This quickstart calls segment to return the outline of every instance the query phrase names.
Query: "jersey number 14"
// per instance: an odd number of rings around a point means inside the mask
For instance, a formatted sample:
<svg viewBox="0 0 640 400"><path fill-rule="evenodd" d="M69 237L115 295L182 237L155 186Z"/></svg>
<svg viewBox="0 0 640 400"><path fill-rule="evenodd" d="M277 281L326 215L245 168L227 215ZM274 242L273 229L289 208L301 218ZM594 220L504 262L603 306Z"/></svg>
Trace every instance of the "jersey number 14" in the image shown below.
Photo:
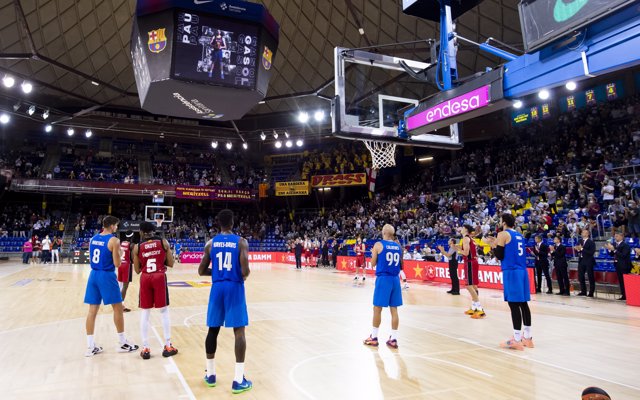
<svg viewBox="0 0 640 400"><path fill-rule="evenodd" d="M232 267L231 256L233 255L229 252L226 252L222 253L217 253L216 256L218 263L218 270L222 272L223 268L227 270L227 271L231 271Z"/></svg>

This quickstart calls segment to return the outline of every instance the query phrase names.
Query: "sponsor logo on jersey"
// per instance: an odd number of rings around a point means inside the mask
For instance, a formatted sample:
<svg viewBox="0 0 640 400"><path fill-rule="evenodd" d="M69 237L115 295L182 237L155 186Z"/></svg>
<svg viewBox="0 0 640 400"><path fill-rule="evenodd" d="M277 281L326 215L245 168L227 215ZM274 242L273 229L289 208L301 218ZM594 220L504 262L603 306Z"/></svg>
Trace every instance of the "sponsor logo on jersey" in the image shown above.
<svg viewBox="0 0 640 400"><path fill-rule="evenodd" d="M267 71L271 69L273 52L266 46L264 48L262 59L262 64L265 69Z"/></svg>

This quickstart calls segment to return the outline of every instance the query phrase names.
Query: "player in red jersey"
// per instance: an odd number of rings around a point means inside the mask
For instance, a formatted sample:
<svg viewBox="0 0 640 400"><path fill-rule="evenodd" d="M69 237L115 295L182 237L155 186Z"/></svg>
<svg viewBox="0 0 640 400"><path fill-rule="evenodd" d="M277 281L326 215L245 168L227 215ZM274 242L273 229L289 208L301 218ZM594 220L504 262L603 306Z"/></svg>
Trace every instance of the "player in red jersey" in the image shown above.
<svg viewBox="0 0 640 400"><path fill-rule="evenodd" d="M130 282L132 282L133 267L133 263L131 261L131 242L127 240L121 242L120 246L121 250L121 264L117 270L117 278L121 292L123 303L126 297L127 290ZM131 310L125 307L124 306L123 312L130 312ZM128 233L127 237L133 236L133 233Z"/></svg>
<svg viewBox="0 0 640 400"><path fill-rule="evenodd" d="M155 235L155 226L150 222L144 222L140 224L141 240L140 244L136 244L133 249L134 265L137 274L142 273L140 281L140 306L142 310L141 319L141 330L143 342L143 348L140 354L143 359L150 359L150 352L148 334L150 322L151 307L160 309L165 340L165 344L162 355L169 358L179 352L171 343L170 321L168 308L169 302L169 296L166 275L166 267L173 267L174 260L169 243L165 240Z"/></svg>
<svg viewBox="0 0 640 400"><path fill-rule="evenodd" d="M356 275L354 281L358 281L358 272L360 268L362 275L362 283L366 280L365 272L366 260L365 253L366 249L366 245L362 242L362 238L358 237L355 245L354 246L354 251L356 255Z"/></svg>
<svg viewBox="0 0 640 400"><path fill-rule="evenodd" d="M307 267L311 267L312 263L311 259L312 253L312 244L311 240L307 237L305 236L304 246L305 252L305 262Z"/></svg>
<svg viewBox="0 0 640 400"><path fill-rule="evenodd" d="M463 236L462 245L458 252L463 255L464 259L465 273L467 281L466 287L472 298L472 304L470 309L465 312L465 314L470 315L474 319L480 319L485 317L486 315L479 301L477 289L479 271L479 267L476 244L471 236L470 236L474 229L469 225L465 225L460 229Z"/></svg>

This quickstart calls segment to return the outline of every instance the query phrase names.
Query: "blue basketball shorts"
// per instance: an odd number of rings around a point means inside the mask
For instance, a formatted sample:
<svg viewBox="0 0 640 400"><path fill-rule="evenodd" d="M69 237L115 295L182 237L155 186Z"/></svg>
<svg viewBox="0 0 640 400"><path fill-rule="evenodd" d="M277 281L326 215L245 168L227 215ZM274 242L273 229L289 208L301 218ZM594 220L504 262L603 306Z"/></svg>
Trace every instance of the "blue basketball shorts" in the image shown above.
<svg viewBox="0 0 640 400"><path fill-rule="evenodd" d="M244 283L229 281L219 281L212 284L209 301L207 316L207 327L217 327L224 326L230 328L244 327L248 325L248 315L245 294Z"/></svg>
<svg viewBox="0 0 640 400"><path fill-rule="evenodd" d="M88 280L85 294L84 303L92 305L100 305L102 303L106 305L121 303L123 302L115 271L92 270Z"/></svg>
<svg viewBox="0 0 640 400"><path fill-rule="evenodd" d="M503 271L504 300L508 302L525 302L530 301L530 290L528 273L526 269L509 269Z"/></svg>
<svg viewBox="0 0 640 400"><path fill-rule="evenodd" d="M373 303L373 305L379 307L394 307L403 306L400 280L396 274L395 276L376 276Z"/></svg>

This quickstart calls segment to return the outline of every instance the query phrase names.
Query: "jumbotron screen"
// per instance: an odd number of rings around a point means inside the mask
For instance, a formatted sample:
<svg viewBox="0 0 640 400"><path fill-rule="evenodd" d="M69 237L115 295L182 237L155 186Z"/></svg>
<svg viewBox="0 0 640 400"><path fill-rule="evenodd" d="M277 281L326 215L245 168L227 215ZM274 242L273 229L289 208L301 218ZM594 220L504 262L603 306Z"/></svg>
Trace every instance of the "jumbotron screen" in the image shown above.
<svg viewBox="0 0 640 400"><path fill-rule="evenodd" d="M172 74L174 78L214 84L238 88L254 89L256 85L258 54L258 27L250 23L241 23L214 16L204 15L190 11L178 11L176 14L174 54L174 61Z"/></svg>
<svg viewBox="0 0 640 400"><path fill-rule="evenodd" d="M531 51L539 48L573 31L603 18L612 12L633 2L633 0L521 0L519 7L525 50Z"/></svg>

